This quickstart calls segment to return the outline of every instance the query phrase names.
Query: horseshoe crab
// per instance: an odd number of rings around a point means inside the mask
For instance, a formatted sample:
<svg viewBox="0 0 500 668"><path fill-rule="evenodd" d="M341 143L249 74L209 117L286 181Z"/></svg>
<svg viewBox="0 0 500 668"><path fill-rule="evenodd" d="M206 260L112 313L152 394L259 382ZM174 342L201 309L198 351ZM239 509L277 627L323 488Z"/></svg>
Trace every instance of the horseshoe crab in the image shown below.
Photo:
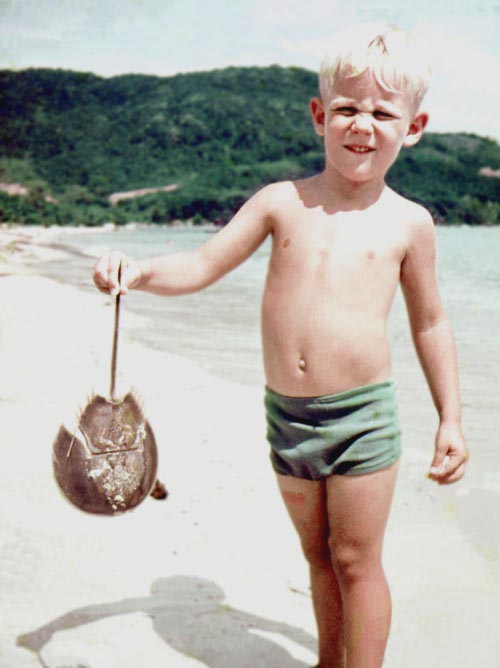
<svg viewBox="0 0 500 668"><path fill-rule="evenodd" d="M112 357L110 399L94 394L81 413L74 435L62 424L53 445L53 469L56 482L67 499L74 505L84 511L91 513L114 515L134 508L152 492L155 498L165 498L167 493L162 484L156 478L158 459L156 443L153 432L143 413L139 402L131 392L120 398L115 395L116 366L119 320L120 294L115 298L115 316Z"/></svg>

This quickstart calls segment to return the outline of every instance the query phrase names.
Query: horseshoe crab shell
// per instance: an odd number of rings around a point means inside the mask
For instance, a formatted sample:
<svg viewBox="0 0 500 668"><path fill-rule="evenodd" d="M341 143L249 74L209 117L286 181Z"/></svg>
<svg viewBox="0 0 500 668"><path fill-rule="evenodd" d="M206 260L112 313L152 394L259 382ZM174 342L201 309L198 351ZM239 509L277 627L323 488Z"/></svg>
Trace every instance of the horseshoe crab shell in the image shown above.
<svg viewBox="0 0 500 668"><path fill-rule="evenodd" d="M110 515L121 513L134 508L149 495L155 483L158 463L157 448L153 432L133 394L129 393L120 400L110 400L100 396L93 396L81 414L77 431L81 437L71 433L62 424L53 445L53 467L55 478L62 492L71 503L85 512Z"/></svg>

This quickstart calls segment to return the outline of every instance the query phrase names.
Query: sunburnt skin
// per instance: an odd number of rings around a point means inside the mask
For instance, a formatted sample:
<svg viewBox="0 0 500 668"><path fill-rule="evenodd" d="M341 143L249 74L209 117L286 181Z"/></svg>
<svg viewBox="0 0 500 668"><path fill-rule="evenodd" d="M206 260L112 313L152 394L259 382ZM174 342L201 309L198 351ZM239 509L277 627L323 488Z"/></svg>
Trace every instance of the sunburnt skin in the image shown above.
<svg viewBox="0 0 500 668"><path fill-rule="evenodd" d="M328 212L322 207L311 206L310 192L316 185L315 179L281 185L284 214L277 213L272 222L274 241L262 306L262 322L264 361L268 385L277 392L290 396L314 396L339 392L349 388L385 380L391 377L390 351L386 333L387 318L399 279L400 269L407 241L408 227L388 222L390 217L377 215L377 203L367 211ZM404 200L388 189L380 198L380 207L390 207L402 217L408 207ZM292 240L286 248L280 239Z"/></svg>

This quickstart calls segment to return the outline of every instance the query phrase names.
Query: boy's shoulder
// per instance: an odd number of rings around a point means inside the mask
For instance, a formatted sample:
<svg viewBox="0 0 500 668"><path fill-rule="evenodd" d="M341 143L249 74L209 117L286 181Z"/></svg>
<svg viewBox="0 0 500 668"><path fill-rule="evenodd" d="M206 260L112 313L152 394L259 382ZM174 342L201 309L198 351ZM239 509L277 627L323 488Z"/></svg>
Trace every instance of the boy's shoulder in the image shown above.
<svg viewBox="0 0 500 668"><path fill-rule="evenodd" d="M284 212L289 212L300 204L300 198L296 186L296 182L289 180L287 181L274 182L263 187L256 192L251 199L252 205L272 220L276 220L280 218Z"/></svg>
<svg viewBox="0 0 500 668"><path fill-rule="evenodd" d="M434 228L434 222L431 213L422 205L397 193L391 189L388 189L389 195L387 202L390 209L394 216L397 216L398 220L405 223L409 229L418 230L424 228Z"/></svg>
<svg viewBox="0 0 500 668"><path fill-rule="evenodd" d="M431 214L424 206L393 191L390 192L390 205L393 220L395 225L402 230L406 256L417 254L426 249L432 253L434 252L436 242L435 237L435 226L433 218Z"/></svg>
<svg viewBox="0 0 500 668"><path fill-rule="evenodd" d="M316 204L321 203L321 196L323 188L318 185L319 181L319 175L313 175L313 176L291 180L285 180L272 183L263 187L256 195L265 200L271 205L293 207L294 205L302 208L306 207L314 201Z"/></svg>
<svg viewBox="0 0 500 668"><path fill-rule="evenodd" d="M289 180L285 180L283 181L275 182L262 187L254 196L266 201L270 204L278 204L289 201L293 198L297 198L297 191L296 182Z"/></svg>

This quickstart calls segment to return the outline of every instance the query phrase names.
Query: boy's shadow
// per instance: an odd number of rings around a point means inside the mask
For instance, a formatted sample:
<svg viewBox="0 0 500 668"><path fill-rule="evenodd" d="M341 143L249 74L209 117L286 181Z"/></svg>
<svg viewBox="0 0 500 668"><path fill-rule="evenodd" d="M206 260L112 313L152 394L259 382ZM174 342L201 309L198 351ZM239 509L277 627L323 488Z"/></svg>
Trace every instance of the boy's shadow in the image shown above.
<svg viewBox="0 0 500 668"><path fill-rule="evenodd" d="M305 668L306 664L292 657L284 647L258 632L280 635L312 651L316 652L316 641L311 635L295 627L234 609L224 603L224 593L215 583L195 577L178 575L158 580L151 585L151 596L145 598L127 599L119 602L87 606L67 613L37 629L17 638L17 644L35 653L44 668L49 668L40 653L56 632L70 629L108 617L141 611L150 616L155 630L162 639L177 651L200 661L210 668L254 668L258 665L263 665L267 668Z"/></svg>

